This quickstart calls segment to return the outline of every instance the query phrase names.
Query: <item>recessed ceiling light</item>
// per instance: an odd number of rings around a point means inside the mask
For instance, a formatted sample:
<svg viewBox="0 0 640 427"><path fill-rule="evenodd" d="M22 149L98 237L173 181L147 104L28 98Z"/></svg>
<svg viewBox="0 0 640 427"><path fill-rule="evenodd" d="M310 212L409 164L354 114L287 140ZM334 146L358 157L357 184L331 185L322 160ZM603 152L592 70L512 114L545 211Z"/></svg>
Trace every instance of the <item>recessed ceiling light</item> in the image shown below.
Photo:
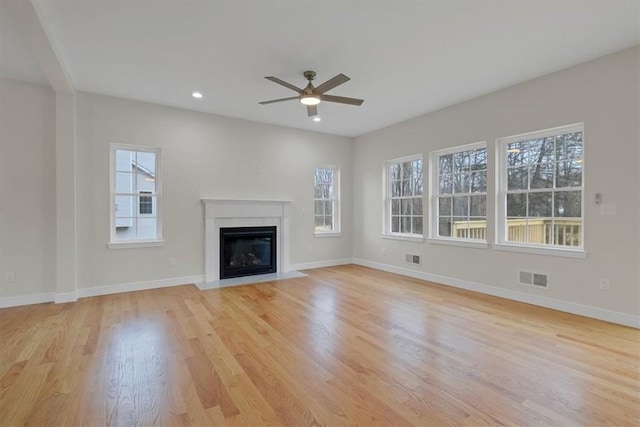
<svg viewBox="0 0 640 427"><path fill-rule="evenodd" d="M315 122L320 122L321 120L321 118L317 116L315 116L312 120Z"/></svg>
<svg viewBox="0 0 640 427"><path fill-rule="evenodd" d="M197 99L199 99L203 98L203 97L202 93L201 93L197 91L196 91L192 93L192 96Z"/></svg>

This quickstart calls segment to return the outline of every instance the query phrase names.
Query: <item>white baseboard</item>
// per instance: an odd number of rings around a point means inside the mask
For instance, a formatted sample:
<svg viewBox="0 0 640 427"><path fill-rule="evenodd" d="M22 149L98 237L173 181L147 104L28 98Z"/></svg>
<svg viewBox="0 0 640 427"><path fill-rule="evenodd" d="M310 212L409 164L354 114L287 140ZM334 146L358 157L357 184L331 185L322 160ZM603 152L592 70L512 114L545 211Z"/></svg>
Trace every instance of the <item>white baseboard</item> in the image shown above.
<svg viewBox="0 0 640 427"><path fill-rule="evenodd" d="M57 304L64 303L68 303L77 301L78 297L78 295L77 290L76 292L58 293L55 294L54 301Z"/></svg>
<svg viewBox="0 0 640 427"><path fill-rule="evenodd" d="M640 317L599 308L555 299L541 296L533 295L518 291L448 277L370 261L355 258L352 263L406 276L490 295L561 311L632 327L640 328Z"/></svg>
<svg viewBox="0 0 640 427"><path fill-rule="evenodd" d="M51 302L53 302L55 298L55 293L42 293L40 294L35 294L25 295L10 297L0 297L0 308L4 308L20 306L36 304Z"/></svg>
<svg viewBox="0 0 640 427"><path fill-rule="evenodd" d="M200 275L196 276L188 276L164 279L129 283L106 286L77 289L78 298L82 298L96 296L153 289L168 287L186 284L192 284L204 282L204 275Z"/></svg>
<svg viewBox="0 0 640 427"><path fill-rule="evenodd" d="M342 265L350 264L353 263L353 259L349 258L345 258L343 259L328 260L322 261L317 261L305 263L294 264L290 265L291 270L303 270L312 269Z"/></svg>

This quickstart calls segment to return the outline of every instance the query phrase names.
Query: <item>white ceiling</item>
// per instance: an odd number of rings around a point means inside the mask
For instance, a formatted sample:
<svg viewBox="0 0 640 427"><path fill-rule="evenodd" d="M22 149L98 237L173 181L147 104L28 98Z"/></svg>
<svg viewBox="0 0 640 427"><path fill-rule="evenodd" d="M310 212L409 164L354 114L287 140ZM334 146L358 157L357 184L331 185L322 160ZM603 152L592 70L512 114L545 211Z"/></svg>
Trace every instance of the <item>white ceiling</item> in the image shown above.
<svg viewBox="0 0 640 427"><path fill-rule="evenodd" d="M357 136L474 97L608 54L640 43L640 1L310 1L85 0L35 0L38 12L62 63L76 89L263 122L348 136ZM297 101L261 106L258 101L295 96L295 92L262 78L273 75L298 86L304 86L303 71L309 69L317 71L316 85L342 72L353 79L328 93L366 99L361 107L324 102L317 106L323 121L315 124L307 117L305 108ZM22 51L23 41L11 27L0 7L0 33L3 57L0 72L14 78L21 68L27 80L43 79L31 56ZM206 97L197 101L190 96L193 90L200 90Z"/></svg>

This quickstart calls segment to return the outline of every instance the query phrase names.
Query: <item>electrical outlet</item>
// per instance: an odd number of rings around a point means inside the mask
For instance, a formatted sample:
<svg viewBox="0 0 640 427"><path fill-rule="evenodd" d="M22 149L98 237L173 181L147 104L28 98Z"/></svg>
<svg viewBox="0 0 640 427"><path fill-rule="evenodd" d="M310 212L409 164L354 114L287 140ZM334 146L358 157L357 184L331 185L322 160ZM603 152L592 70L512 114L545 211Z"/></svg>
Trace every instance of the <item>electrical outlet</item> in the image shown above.
<svg viewBox="0 0 640 427"><path fill-rule="evenodd" d="M169 258L168 261L168 266L170 267L174 267L176 266L176 262L175 258Z"/></svg>
<svg viewBox="0 0 640 427"><path fill-rule="evenodd" d="M386 256L387 254L387 249L385 246L383 249L382 247L382 252L383 256Z"/></svg>
<svg viewBox="0 0 640 427"><path fill-rule="evenodd" d="M600 281L600 289L603 290L609 290L610 288L610 280L607 278L601 278Z"/></svg>
<svg viewBox="0 0 640 427"><path fill-rule="evenodd" d="M16 276L14 271L7 271L5 277L6 282L13 282L16 280Z"/></svg>

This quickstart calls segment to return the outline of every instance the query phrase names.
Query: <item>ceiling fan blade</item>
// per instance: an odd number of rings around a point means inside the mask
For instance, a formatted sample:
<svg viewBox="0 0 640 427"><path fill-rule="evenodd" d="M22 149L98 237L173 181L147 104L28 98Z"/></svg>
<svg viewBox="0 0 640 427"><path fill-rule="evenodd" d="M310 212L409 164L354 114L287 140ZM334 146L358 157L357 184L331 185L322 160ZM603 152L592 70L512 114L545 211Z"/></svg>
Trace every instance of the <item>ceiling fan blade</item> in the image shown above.
<svg viewBox="0 0 640 427"><path fill-rule="evenodd" d="M295 86L276 77L270 76L264 78L273 82L282 85L299 93L303 92L301 91L303 90Z"/></svg>
<svg viewBox="0 0 640 427"><path fill-rule="evenodd" d="M259 103L259 104L264 105L280 102L291 100L299 99L298 95L294 97L291 97L278 99L260 102Z"/></svg>
<svg viewBox="0 0 640 427"><path fill-rule="evenodd" d="M364 100L339 96L327 95L321 95L321 100L324 101L340 103L359 106L364 102Z"/></svg>
<svg viewBox="0 0 640 427"><path fill-rule="evenodd" d="M308 116L311 117L317 116L317 105L307 105L307 108Z"/></svg>
<svg viewBox="0 0 640 427"><path fill-rule="evenodd" d="M328 80L315 88L315 93L322 94L350 80L350 78L343 74L338 74L338 75Z"/></svg>

